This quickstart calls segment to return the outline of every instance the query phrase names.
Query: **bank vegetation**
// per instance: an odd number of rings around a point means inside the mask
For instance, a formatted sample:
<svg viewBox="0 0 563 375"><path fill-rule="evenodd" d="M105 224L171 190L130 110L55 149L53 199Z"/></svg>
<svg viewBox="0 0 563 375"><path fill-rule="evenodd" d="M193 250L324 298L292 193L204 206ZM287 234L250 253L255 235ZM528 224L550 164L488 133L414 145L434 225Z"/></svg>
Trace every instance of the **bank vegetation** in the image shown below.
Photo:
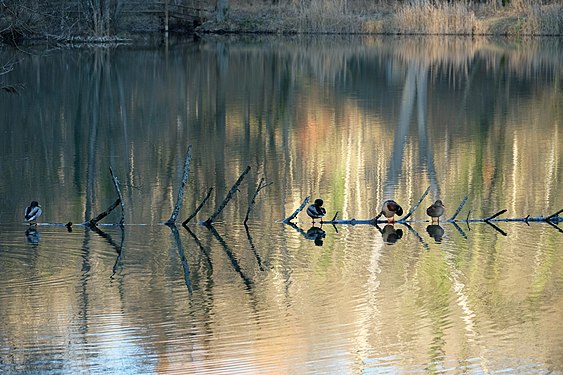
<svg viewBox="0 0 563 375"><path fill-rule="evenodd" d="M358 0L274 0L266 2L247 0L135 0L96 0L74 1L50 0L5 0L0 3L0 42L16 45L29 39L48 39L72 41L93 41L104 42L132 36L141 33L167 31L185 33L199 32L222 33L283 33L293 34L316 33L458 35L563 35L563 5L560 0L468 0L464 1L422 0L399 1L383 0L376 1ZM182 7L190 11L192 15L180 17L169 14L171 7Z"/></svg>
<svg viewBox="0 0 563 375"><path fill-rule="evenodd" d="M201 28L208 31L243 32L305 33L314 33L434 35L512 35L516 36L563 35L563 2L550 0L454 1L426 0L396 1L382 1L370 2L363 0L310 0L298 2L294 1L275 5L250 6L241 4L231 9L229 18L222 22L216 22L213 18L203 24Z"/></svg>

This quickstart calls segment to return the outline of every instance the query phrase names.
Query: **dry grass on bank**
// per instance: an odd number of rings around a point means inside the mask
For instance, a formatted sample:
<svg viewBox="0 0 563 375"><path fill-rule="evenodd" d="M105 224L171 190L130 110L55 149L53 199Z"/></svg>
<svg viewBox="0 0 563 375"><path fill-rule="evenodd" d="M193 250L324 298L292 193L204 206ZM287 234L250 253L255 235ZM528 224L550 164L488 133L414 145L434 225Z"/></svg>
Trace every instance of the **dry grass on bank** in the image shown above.
<svg viewBox="0 0 563 375"><path fill-rule="evenodd" d="M464 2L444 3L435 3L425 0L394 6L382 4L370 7L354 6L352 2L345 0L308 0L277 5L244 6L237 4L231 4L229 20L220 24L210 21L203 25L203 31L252 32L297 33L344 33L391 34L416 34L489 35L563 35L563 4L556 2L542 5L533 0L512 0L507 7L499 7L493 3L483 4L468 4Z"/></svg>
<svg viewBox="0 0 563 375"><path fill-rule="evenodd" d="M423 3L415 5L409 5L399 8L391 24L391 32L403 34L459 34L464 35L473 34L476 28L476 17L474 12L464 3L446 3L434 5L427 3Z"/></svg>

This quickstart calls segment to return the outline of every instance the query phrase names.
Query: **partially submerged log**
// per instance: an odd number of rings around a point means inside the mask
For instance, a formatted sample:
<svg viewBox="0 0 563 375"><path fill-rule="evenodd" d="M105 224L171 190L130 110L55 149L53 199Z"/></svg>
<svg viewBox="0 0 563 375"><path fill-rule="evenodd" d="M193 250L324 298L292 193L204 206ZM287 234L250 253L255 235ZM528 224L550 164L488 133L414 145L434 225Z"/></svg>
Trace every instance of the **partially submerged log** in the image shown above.
<svg viewBox="0 0 563 375"><path fill-rule="evenodd" d="M455 219L462 209L467 201L468 197L466 196L450 219L440 220L440 223L453 223L464 222L468 223L483 222L492 225L492 222L546 222L551 224L555 224L563 221L563 217L559 216L563 211L562 209L548 216L542 216L530 217L530 214L524 218L497 218L508 210L504 209L484 218L474 219L469 218L469 212L466 219ZM336 220L337 214L329 221L323 221L323 224L340 225L375 225L379 223L387 223L387 220L379 220L380 215L370 219L348 219ZM406 220L414 213L428 193L430 186L422 195L421 197L405 216L395 221L398 224L404 224L418 222L431 222L431 219L423 220ZM301 205L296 209L294 213L281 222L288 224L303 210L311 198L307 196ZM506 233L495 226L501 233Z"/></svg>

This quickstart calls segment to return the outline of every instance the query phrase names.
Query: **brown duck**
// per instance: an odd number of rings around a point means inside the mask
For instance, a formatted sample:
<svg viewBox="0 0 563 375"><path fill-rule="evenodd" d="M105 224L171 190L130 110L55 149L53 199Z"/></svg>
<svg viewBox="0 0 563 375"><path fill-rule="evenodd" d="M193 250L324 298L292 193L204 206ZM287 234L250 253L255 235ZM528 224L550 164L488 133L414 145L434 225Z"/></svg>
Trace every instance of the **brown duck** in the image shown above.
<svg viewBox="0 0 563 375"><path fill-rule="evenodd" d="M383 203L380 216L382 214L386 217L388 222L390 223L394 222L394 216L396 215L400 216L403 214L403 210L401 206L396 202L393 200L387 200Z"/></svg>
<svg viewBox="0 0 563 375"><path fill-rule="evenodd" d="M431 217L432 222L436 221L439 222L439 218L444 214L445 208L441 200L436 200L434 204L433 204L427 208L427 215Z"/></svg>

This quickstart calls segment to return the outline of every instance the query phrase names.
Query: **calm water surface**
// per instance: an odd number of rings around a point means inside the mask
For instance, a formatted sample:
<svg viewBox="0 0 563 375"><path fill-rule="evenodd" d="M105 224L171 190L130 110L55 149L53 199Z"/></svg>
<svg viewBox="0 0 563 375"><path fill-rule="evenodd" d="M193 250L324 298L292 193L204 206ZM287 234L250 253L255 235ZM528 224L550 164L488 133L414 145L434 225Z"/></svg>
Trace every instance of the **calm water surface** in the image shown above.
<svg viewBox="0 0 563 375"><path fill-rule="evenodd" d="M0 62L17 61L13 71L0 77L0 84L21 84L19 94L0 93L0 372L10 374L128 374L243 373L254 374L563 373L563 230L547 223L509 222L429 225L424 212L434 199L443 199L448 218L467 195L468 199L458 218L483 218L506 208L505 218L549 215L563 208L563 46L558 39L519 42L450 38L223 38L163 46L27 51L0 50ZM384 198L395 198L408 211L430 185L430 191L408 225L315 225L301 212L291 226L280 223L308 197L323 197L329 218L370 219L376 215ZM113 168L123 190L125 227L101 225L97 231L78 225L106 209L117 198L108 168ZM163 226L174 208L189 144L193 152L180 222L190 215L213 187L210 199L187 228ZM247 165L252 169L211 229L197 223L212 214ZM24 207L35 198L45 211L36 230L28 230L22 219ZM260 191L246 227L242 223L260 178L272 184ZM119 207L103 223L119 222ZM71 233L61 224L75 222Z"/></svg>

